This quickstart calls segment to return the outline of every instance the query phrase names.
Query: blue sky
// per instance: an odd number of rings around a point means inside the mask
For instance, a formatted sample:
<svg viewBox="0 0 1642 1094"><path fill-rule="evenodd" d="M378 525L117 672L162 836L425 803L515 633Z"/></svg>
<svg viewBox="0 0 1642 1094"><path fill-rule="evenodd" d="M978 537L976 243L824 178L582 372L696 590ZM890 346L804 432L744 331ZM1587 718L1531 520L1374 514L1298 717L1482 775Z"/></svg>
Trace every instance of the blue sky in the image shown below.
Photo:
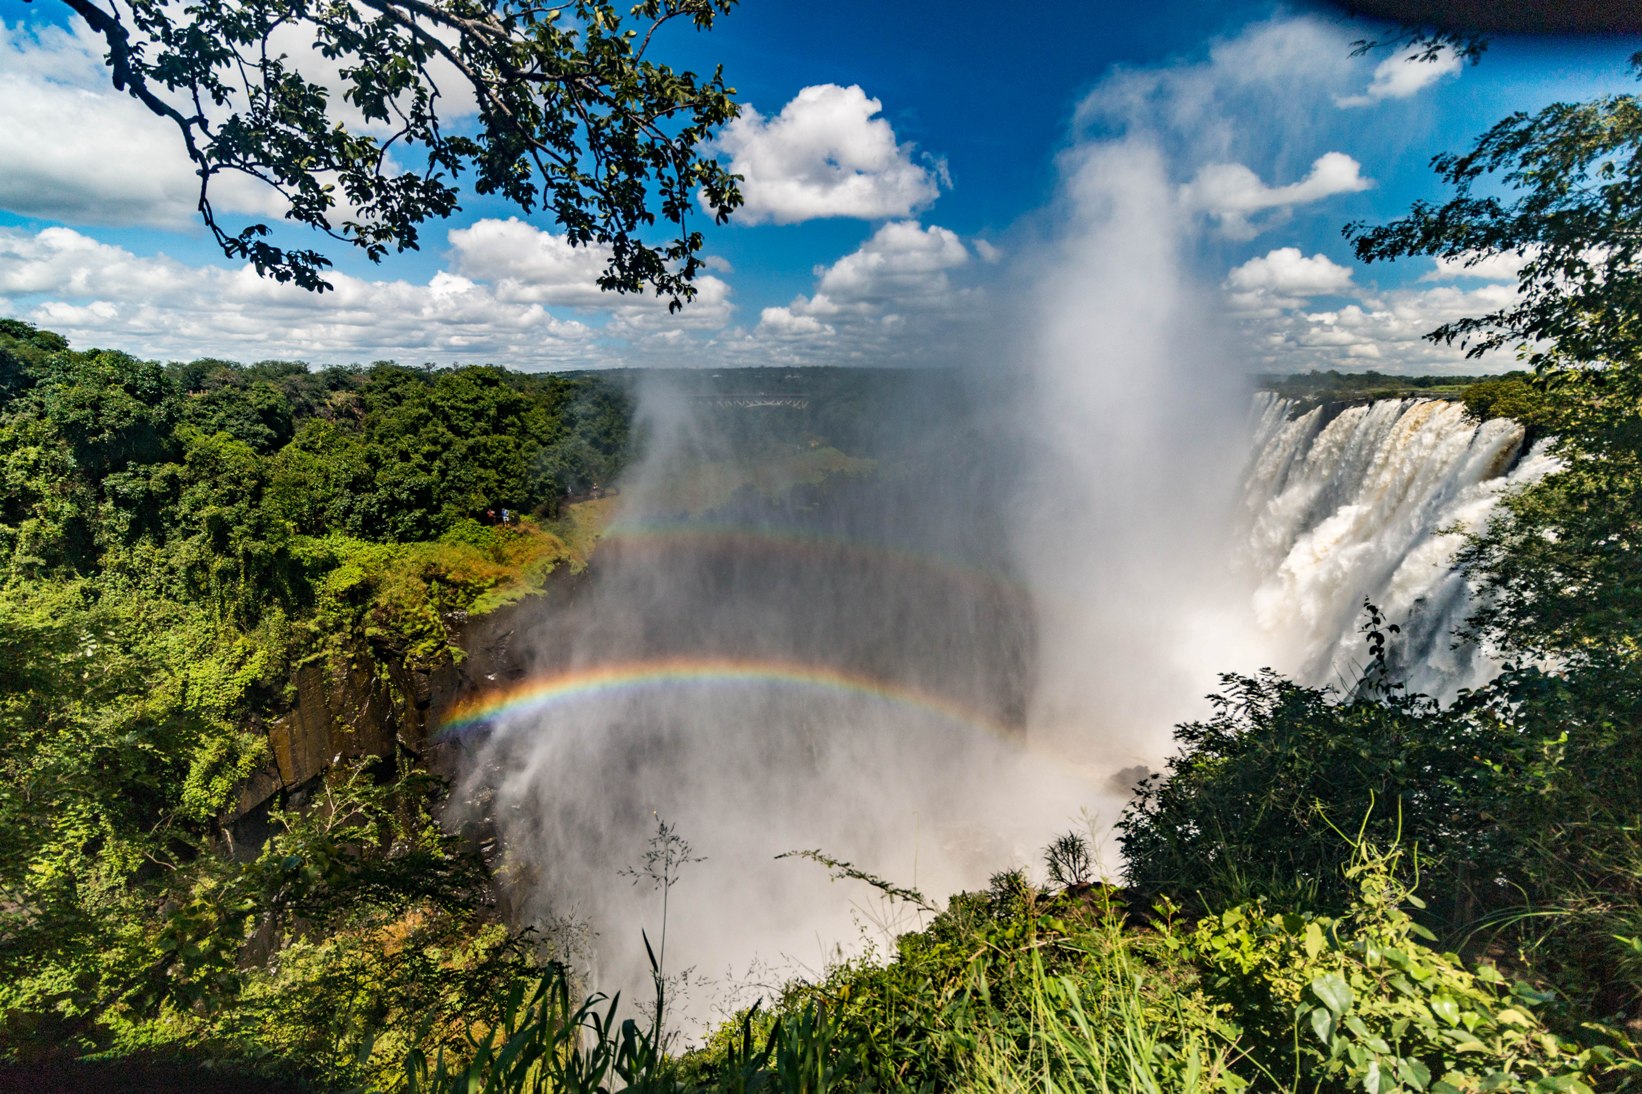
<svg viewBox="0 0 1642 1094"><path fill-rule="evenodd" d="M709 34L675 33L664 44L675 62L700 68L721 62L747 112L719 141L719 153L746 178L747 207L732 225L708 233L715 262L700 299L678 318L649 302L591 292L598 256L565 248L552 224L482 200L424 233L424 250L375 265L336 250L338 291L317 298L259 281L216 254L192 216L188 171L166 126L107 88L94 45L50 1L1 3L0 34L0 312L143 356L495 362L534 369L642 365L959 363L979 326L1030 315L1034 284L1066 223L1067 164L1084 149L1114 141L1156 152L1171 214L1165 225L1206 299L1238 333L1244 366L1286 370L1330 367L1414 371L1510 366L1508 359L1471 365L1417 337L1444 319L1492 305L1512 292L1508 263L1462 273L1423 262L1364 268L1352 259L1340 225L1392 218L1414 198L1441 196L1427 163L1435 152L1458 149L1506 112L1631 88L1625 61L1642 41L1495 41L1479 66L1405 64L1389 53L1350 58L1350 42L1380 28L1313 9L1247 4L1034 5L1022 16L990 6L915 2L745 3ZM221 196L240 216L278 216L268 196L248 189Z"/></svg>

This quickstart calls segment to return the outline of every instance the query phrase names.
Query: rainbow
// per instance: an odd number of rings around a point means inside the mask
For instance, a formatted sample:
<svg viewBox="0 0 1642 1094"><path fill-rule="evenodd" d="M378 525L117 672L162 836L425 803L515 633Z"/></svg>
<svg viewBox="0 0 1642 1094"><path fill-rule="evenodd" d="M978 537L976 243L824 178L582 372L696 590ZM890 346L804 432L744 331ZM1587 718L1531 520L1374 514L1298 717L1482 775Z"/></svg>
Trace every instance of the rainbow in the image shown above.
<svg viewBox="0 0 1642 1094"><path fill-rule="evenodd" d="M824 554L840 556L857 563L936 575L948 582L986 594L1001 594L1008 600L1022 600L1029 594L1017 580L970 564L941 556L821 534L785 532L728 525L693 523L643 523L614 526L606 531L600 539L620 549L660 549L674 546L755 551L813 557Z"/></svg>
<svg viewBox="0 0 1642 1094"><path fill-rule="evenodd" d="M957 704L898 684L835 668L772 660L717 658L668 658L600 665L527 680L514 687L482 695L457 706L441 724L439 737L459 734L495 720L542 712L592 698L670 688L736 685L779 686L869 698L925 711L954 723L1000 737L1014 737L1009 729Z"/></svg>

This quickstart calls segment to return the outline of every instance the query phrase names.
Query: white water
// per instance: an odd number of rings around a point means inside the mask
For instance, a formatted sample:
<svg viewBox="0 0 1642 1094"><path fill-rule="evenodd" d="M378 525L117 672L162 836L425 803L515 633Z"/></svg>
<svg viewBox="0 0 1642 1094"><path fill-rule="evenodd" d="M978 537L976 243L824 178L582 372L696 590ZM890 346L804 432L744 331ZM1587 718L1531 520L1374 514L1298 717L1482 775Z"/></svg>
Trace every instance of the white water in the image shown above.
<svg viewBox="0 0 1642 1094"><path fill-rule="evenodd" d="M1328 416L1323 407L1295 415L1293 404L1268 394L1255 400L1251 462L1243 486L1245 548L1242 564L1256 584L1251 606L1258 626L1272 642L1279 669L1308 683L1350 686L1367 660L1360 628L1365 596L1402 628L1390 650L1411 689L1444 695L1480 682L1496 670L1486 652L1470 644L1456 646L1453 636L1472 608L1474 592L1452 563L1466 533L1482 528L1505 491L1540 477L1555 466L1544 441L1523 455L1524 429L1508 419L1472 423L1459 403L1427 399L1383 400Z"/></svg>
<svg viewBox="0 0 1642 1094"><path fill-rule="evenodd" d="M1008 397L975 392L980 422L933 430L920 458L827 508L756 506L726 516L746 543L735 550L602 551L597 579L575 608L520 636L543 677L674 659L713 658L787 664L868 676L987 716L961 719L868 695L828 693L784 677L671 679L628 690L589 690L554 706L501 716L472 747L464 790L501 833L517 918L538 924L603 987L646 998L649 968L640 931L660 939L662 895L629 875L661 817L678 824L698 855L667 902L667 973L695 972L673 1001L679 1027L698 1031L726 1008L910 927L859 883L832 883L816 865L775 855L814 847L939 898L1008 865L1036 866L1041 846L1089 810L1098 829L1114 821L1124 787L1112 775L1166 758L1173 722L1198 715L1218 672L1269 666L1311 682L1351 682L1361 661L1360 604L1366 595L1409 630L1402 644L1414 687L1457 688L1487 666L1447 644L1470 593L1450 565L1459 527L1477 527L1505 488L1549 466L1542 452L1514 464L1522 437L1508 422L1472 427L1452 404L1401 401L1289 420L1286 405L1262 402L1241 492L1240 366L1188 264L1165 164L1154 146L1140 139L1090 145L1069 156L1054 248L1038 255L1019 329L1019 365L1000 378ZM668 516L678 469L720 462L726 441L697 407L654 384L640 395L651 446L624 483L622 522L639 529ZM943 573L999 570L1030 608L1023 627L987 597L966 602L953 582L909 575L905 562L933 558ZM797 555L774 547L844 541L851 550ZM569 921L589 931L579 938L551 930ZM863 566L867 548L895 565Z"/></svg>
<svg viewBox="0 0 1642 1094"><path fill-rule="evenodd" d="M518 915L544 927L600 984L645 999L647 973L641 931L660 937L659 894L621 872L640 858L659 815L679 824L699 855L670 897L668 971L695 970L675 999L678 1028L699 1031L733 1005L914 925L861 886L831 883L817 866L774 856L814 846L939 898L1008 865L1033 866L1040 846L1088 809L1098 830L1117 818L1120 770L1157 765L1168 755L1172 720L1197 716L1218 672L1271 666L1305 682L1351 684L1364 662L1360 606L1365 595L1405 628L1396 647L1412 688L1449 693L1490 671L1484 655L1450 646L1472 594L1451 564L1463 530L1481 527L1505 490L1551 468L1543 450L1522 455L1523 430L1511 422L1468 423L1457 403L1389 400L1329 415L1259 398L1239 488L1236 451L1203 424L1204 399L1171 401L1170 353L1136 334L1112 363L1089 364L1075 323L1055 330L1028 407L1056 430L1028 452L1071 473L1028 477L1045 509L1010 507L1037 640L1015 635L990 600L960 612L951 583L862 564L858 552L761 555L756 545L817 528L835 539L894 533L900 560L929 545L976 545L997 505L955 440L911 492L857 493L833 513L752 509L742 530L782 534L729 553L675 548L657 556L610 547L593 589L526 636L547 674L639 660L707 655L861 670L972 706L999 694L998 717L1014 707L1008 672L993 681L984 669L1017 654L1029 677L1021 739L864 694L824 694L783 681L680 681L643 690L589 693L570 704L500 718L474 753L468 786L503 832ZM652 472L708 441L653 422ZM1158 364L1150 399L1117 386L1113 369L1138 360ZM631 521L668 496L638 474L623 498ZM594 933L578 944L552 927L569 921ZM1105 415L1115 428L1096 432L1069 428ZM1227 394L1204 413L1224 418L1237 397ZM1084 318L1114 337L1109 314ZM1182 331L1183 324L1146 322L1145 329Z"/></svg>

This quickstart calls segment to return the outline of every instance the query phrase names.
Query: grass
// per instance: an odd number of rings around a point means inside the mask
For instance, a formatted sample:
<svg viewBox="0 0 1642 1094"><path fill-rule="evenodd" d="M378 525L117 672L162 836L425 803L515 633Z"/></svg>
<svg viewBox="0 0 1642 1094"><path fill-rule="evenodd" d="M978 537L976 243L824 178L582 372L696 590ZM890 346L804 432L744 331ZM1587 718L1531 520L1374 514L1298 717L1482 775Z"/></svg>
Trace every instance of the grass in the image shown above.
<svg viewBox="0 0 1642 1094"><path fill-rule="evenodd" d="M1012 885L955 896L926 929L901 936L889 962L848 962L815 983L790 984L769 1009L751 1007L680 1059L663 1055L655 1031L620 1018L617 1002L594 995L578 1002L562 970L549 970L538 988L517 993L503 1022L477 1042L462 1068L420 1058L409 1060L411 1089L427 1094L473 1090L579 1094L614 1088L675 1094L820 1094L827 1091L951 1091L963 1094L1015 1094L1026 1091L1155 1094L1266 1091L1336 1094L1499 1090L1530 1094L1626 1089L1642 1068L1619 1036L1590 1026L1576 1038L1547 1024L1540 994L1429 946L1402 905L1418 903L1397 876L1399 853L1360 847L1348 868L1361 896L1339 919L1244 905L1188 922L1165 904L1139 922L1108 887L1080 885L1049 892Z"/></svg>

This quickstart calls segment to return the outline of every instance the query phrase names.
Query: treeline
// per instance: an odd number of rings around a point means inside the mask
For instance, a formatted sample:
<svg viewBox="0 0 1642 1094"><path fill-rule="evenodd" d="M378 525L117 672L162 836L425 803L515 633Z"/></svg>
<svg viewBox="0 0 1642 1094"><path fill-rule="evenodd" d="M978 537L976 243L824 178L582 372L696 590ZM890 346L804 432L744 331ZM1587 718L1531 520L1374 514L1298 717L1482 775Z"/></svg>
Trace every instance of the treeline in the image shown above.
<svg viewBox="0 0 1642 1094"><path fill-rule="evenodd" d="M77 351L54 333L0 320L0 767L0 1061L106 1053L131 1058L182 1052L228 1062L260 1059L272 1073L363 1082L416 1043L438 1046L490 1013L524 963L522 945L490 914L490 880L474 853L435 823L439 787L412 770L337 768L306 809L273 813L270 839L236 847L223 823L245 778L268 760L261 722L285 708L293 667L310 658L429 664L449 657L462 618L536 589L553 569L581 563L585 546L560 502L620 473L629 444L628 398L598 378L519 374L492 367L439 370L391 365L313 370L295 363L149 362L108 350Z"/></svg>
<svg viewBox="0 0 1642 1094"><path fill-rule="evenodd" d="M1432 398L1459 399L1470 402L1473 393L1488 385L1511 384L1526 381L1528 374L1521 371L1496 375L1399 375L1372 371L1344 373L1334 370L1292 374L1265 374L1254 377L1257 390L1272 392L1292 402L1300 412L1319 406L1338 407L1363 404L1383 399Z"/></svg>
<svg viewBox="0 0 1642 1094"><path fill-rule="evenodd" d="M615 474L627 447L629 407L619 391L594 379L521 374L494 367L437 370L382 363L366 368L309 369L300 363L268 362L247 366L209 359L165 366L111 351L71 352L63 338L7 319L0 322L0 432L7 462L0 511L0 546L9 572L86 572L101 565L106 553L146 541L164 549L201 532L201 512L221 506L212 479L232 481L242 507L217 521L262 532L259 538L337 533L377 542L435 539L459 522L503 507L553 517L562 497Z"/></svg>

